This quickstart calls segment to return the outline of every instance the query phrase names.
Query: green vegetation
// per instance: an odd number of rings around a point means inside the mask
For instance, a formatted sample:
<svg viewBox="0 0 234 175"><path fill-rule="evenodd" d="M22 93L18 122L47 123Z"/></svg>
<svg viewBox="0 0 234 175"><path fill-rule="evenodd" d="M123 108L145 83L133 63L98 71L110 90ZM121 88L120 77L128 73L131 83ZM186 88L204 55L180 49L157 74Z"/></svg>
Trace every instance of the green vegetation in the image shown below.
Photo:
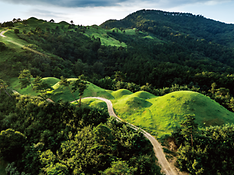
<svg viewBox="0 0 234 175"><path fill-rule="evenodd" d="M123 119L150 132L160 138L167 134L171 134L175 128L180 127L180 122L182 121L185 114L195 114L196 120L200 127L214 125L221 125L234 122L234 114L223 107L213 100L199 93L190 91L179 91L175 92L159 97L154 96L149 93L141 91L133 94L125 90L119 90L111 94L117 94L116 100L112 100L115 109L118 115Z"/></svg>
<svg viewBox="0 0 234 175"><path fill-rule="evenodd" d="M9 157L15 158L15 163L8 164L6 171L18 172L53 174L57 173L66 174L106 174L113 173L118 169L119 173L148 174L155 174L158 170L154 163L154 158L150 145L140 133L133 131L123 124L119 124L108 118L106 112L107 108L105 102L94 99L83 99L80 108L76 102L68 103L83 97L97 96L106 98L111 100L118 115L124 120L141 127L166 142L171 139L176 149L164 148L169 153L178 157L177 167L192 174L233 174L232 160L234 156L230 153L233 148L233 126L234 118L233 114L234 108L234 67L233 36L233 25L207 19L200 15L194 15L187 13L164 12L157 10L140 10L129 15L121 20L109 20L98 26L85 26L64 22L57 23L53 20L48 21L32 18L26 20L16 19L0 24L0 32L5 31L5 37L0 37L0 136L2 140L9 136L9 148L0 143L0 153L7 161ZM17 157L5 156L11 153L6 149L10 149ZM16 93L12 94L11 90L17 90L23 97ZM17 145L19 137L23 144ZM86 80L80 79L81 75L86 76ZM82 150L83 155L73 150ZM19 152L15 149L16 145L20 147Z"/></svg>
<svg viewBox="0 0 234 175"><path fill-rule="evenodd" d="M1 160L0 163L0 174L2 175L6 175L5 169L6 165L6 163L5 162Z"/></svg>
<svg viewBox="0 0 234 175"><path fill-rule="evenodd" d="M62 100L72 102L70 101L74 101L74 98L70 91L68 87L61 86L58 81L58 83L55 84L51 87L55 90L50 91L50 96L52 100L58 102L56 101ZM97 96L107 98L113 98L111 94L110 95L110 91L106 90L103 89L91 83L90 83L87 88L84 92L83 98L84 97L93 97ZM74 82L78 79L76 78L69 78L68 81ZM79 96L79 92L73 92L74 96L77 97Z"/></svg>
<svg viewBox="0 0 234 175"><path fill-rule="evenodd" d="M182 128L173 133L173 137L176 139L175 142L179 148L177 151L177 165L181 170L186 171L192 174L204 174L208 175L217 174L234 174L233 159L233 155L231 151L233 148L233 144L234 124L228 124L220 126L212 126L204 128L199 130L195 122L195 116L186 115L181 123Z"/></svg>
<svg viewBox="0 0 234 175"><path fill-rule="evenodd" d="M53 174L60 173L69 175L72 174L100 174L109 172L116 168L117 164L124 164L125 168L120 171L130 172L134 174L160 174L160 168L155 165L155 158L152 146L148 140L141 133L130 128L126 125L117 121L113 118L110 118L100 101L93 102L86 100L82 106L78 107L67 102L52 103L39 98L31 98L28 96L11 95L11 98L5 93L1 93L0 96L1 101L0 106L0 127L1 131L0 136L0 157L13 163L7 165L6 172L14 172L36 174ZM96 108L96 105L100 105L101 109Z"/></svg>
<svg viewBox="0 0 234 175"><path fill-rule="evenodd" d="M183 120L183 116L186 114L196 115L196 121L200 127L208 126L221 125L234 122L234 114L213 100L199 93L190 91L176 91L163 96L155 96L149 92L141 91L134 93L126 89L122 89L115 91L106 90L90 83L84 93L83 97L103 97L111 100L114 108L118 116L124 120L146 130L159 138L163 137L172 133L175 128L180 127L179 123ZM60 80L56 78L49 77L41 79L49 84L50 84L53 90L49 91L48 97L57 103L60 100L71 102L75 100L79 97L79 91L71 93L72 85L78 78L70 78L66 80L70 83L70 89L67 87L60 84ZM101 108L106 106L105 103L98 100L91 100L85 99L84 102L87 105L93 106L97 105ZM23 94L30 94L27 92L33 92L29 95L36 95L29 84L25 91L19 91Z"/></svg>
<svg viewBox="0 0 234 175"><path fill-rule="evenodd" d="M85 35L89 37L97 39L98 38L99 38L102 45L109 46L123 47L127 47L128 46L124 43L122 43L115 39L111 37L106 33L109 32L109 31L102 28L98 26L89 26L87 30L85 31Z"/></svg>

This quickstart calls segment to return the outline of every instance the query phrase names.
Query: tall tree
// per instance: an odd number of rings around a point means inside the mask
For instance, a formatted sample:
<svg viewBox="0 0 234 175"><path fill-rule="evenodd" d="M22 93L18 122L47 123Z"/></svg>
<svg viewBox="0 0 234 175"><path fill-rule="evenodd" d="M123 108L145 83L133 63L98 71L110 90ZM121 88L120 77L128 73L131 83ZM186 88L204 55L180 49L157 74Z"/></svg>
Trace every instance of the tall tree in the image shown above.
<svg viewBox="0 0 234 175"><path fill-rule="evenodd" d="M0 79L0 93L2 90L5 91L6 94L10 97L12 97L10 95L6 90L8 86L4 80Z"/></svg>
<svg viewBox="0 0 234 175"><path fill-rule="evenodd" d="M46 99L47 97L47 90L51 90L53 88L49 86L46 82L42 81L42 78L38 76L33 80L34 89L38 92L40 92L40 96L42 96L42 98Z"/></svg>
<svg viewBox="0 0 234 175"><path fill-rule="evenodd" d="M21 154L22 153L24 149L23 148L23 144L24 144L26 140L26 136L21 133L18 131L12 130L14 129L9 128L9 129L1 131L0 136L0 156L3 157L4 160L11 162L15 160L17 160L17 156Z"/></svg>
<svg viewBox="0 0 234 175"><path fill-rule="evenodd" d="M120 71L115 71L115 80L117 81L121 81L121 82L125 80L126 78L126 74L125 74Z"/></svg>
<svg viewBox="0 0 234 175"><path fill-rule="evenodd" d="M79 106L81 106L81 99L84 93L84 92L87 88L89 83L86 81L85 82L85 77L82 73L82 75L80 75L76 81L72 84L72 92L74 92L78 90L79 90L79 95L80 99L79 100Z"/></svg>
<svg viewBox="0 0 234 175"><path fill-rule="evenodd" d="M74 99L75 101L76 99L74 95L73 92L70 87L69 84L70 86L70 82L66 79L68 78L65 78L62 76L61 75L61 79L59 83L60 85L67 86L69 89Z"/></svg>
<svg viewBox="0 0 234 175"><path fill-rule="evenodd" d="M32 76L30 71L25 69L24 70L20 72L20 74L18 78L20 82L20 85L21 89L25 88L29 85L31 85L32 89L33 87L31 80Z"/></svg>
<svg viewBox="0 0 234 175"><path fill-rule="evenodd" d="M198 126L195 122L195 115L186 114L188 115L184 115L184 119L181 123L182 127L181 133L184 137L186 140L187 141L191 140L191 146L193 146L193 140L196 135L198 130Z"/></svg>

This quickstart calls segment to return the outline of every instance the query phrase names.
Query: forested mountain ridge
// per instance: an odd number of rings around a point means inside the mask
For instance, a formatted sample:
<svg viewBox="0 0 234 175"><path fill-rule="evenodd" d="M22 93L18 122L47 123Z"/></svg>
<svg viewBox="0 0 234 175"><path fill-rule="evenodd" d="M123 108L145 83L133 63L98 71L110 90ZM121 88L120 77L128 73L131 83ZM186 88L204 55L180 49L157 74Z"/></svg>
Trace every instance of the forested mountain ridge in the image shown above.
<svg viewBox="0 0 234 175"><path fill-rule="evenodd" d="M206 41L211 42L215 42L225 46L229 46L233 47L234 43L231 39L234 35L234 24L228 24L206 18L201 15L194 15L190 13L170 12L163 11L157 10L140 10L129 15L121 20L109 20L100 25L104 28L112 28L116 27L121 28L136 28L140 30L145 30L145 31L154 33L156 35L161 35L158 33L163 31L164 36L168 33L172 35L189 35L196 38L208 40Z"/></svg>

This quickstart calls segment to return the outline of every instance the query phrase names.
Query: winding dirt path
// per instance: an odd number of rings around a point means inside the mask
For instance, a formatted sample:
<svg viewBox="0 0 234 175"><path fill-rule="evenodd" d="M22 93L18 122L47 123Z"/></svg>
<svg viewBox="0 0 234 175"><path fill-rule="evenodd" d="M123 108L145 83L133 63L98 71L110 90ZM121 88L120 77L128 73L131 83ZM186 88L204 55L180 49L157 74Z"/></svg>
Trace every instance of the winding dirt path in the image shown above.
<svg viewBox="0 0 234 175"><path fill-rule="evenodd" d="M3 34L8 31L6 30L7 31L2 31L0 34L1 37L7 37L3 35Z"/></svg>
<svg viewBox="0 0 234 175"><path fill-rule="evenodd" d="M166 158L161 145L154 137L147 132L129 123L128 123L132 129L136 130L140 129L146 138L148 138L153 146L153 149L158 160L158 162L161 166L163 172L167 175L177 175L179 174L172 165L170 165ZM107 104L108 110L110 116L114 116L118 121L122 121L121 120L114 112L112 102L110 100L100 97L86 97L82 99L89 98L93 98L98 99L103 101Z"/></svg>
<svg viewBox="0 0 234 175"><path fill-rule="evenodd" d="M35 53L45 57L47 57L47 55L35 50L25 46L21 44L16 42L9 39L6 40L6 41L18 46L22 48L23 49L28 50ZM6 31L2 31L0 34L1 37L8 38L8 37L3 34L5 33L9 30L7 29Z"/></svg>

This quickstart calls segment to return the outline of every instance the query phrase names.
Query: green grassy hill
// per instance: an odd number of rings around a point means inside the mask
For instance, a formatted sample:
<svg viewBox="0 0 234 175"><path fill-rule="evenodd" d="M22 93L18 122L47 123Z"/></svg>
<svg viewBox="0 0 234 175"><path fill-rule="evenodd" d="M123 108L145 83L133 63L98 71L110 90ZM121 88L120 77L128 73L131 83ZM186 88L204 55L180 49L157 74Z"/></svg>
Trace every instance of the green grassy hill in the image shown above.
<svg viewBox="0 0 234 175"><path fill-rule="evenodd" d="M145 92L139 92L132 94L124 95L116 100L113 100L113 106L116 111L118 116L123 119L146 130L150 132L158 137L160 137L166 134L170 134L175 128L180 126L179 124L183 119L184 114L195 114L196 122L201 126L217 125L221 125L227 123L234 123L234 114L223 107L217 103L213 100L199 93L188 91L178 91L159 97L153 96L152 94Z"/></svg>
<svg viewBox="0 0 234 175"><path fill-rule="evenodd" d="M57 83L52 86L54 90L53 89L50 93L50 98L54 101L64 100L65 101L73 101L75 100L70 90L73 87L71 86L70 85L70 89L68 87L64 86L61 86L58 81ZM113 91L109 91L101 88L91 83L87 86L89 87L84 91L84 95L81 97L97 97L97 96L106 98L111 99L115 98L109 93ZM79 92L74 92L76 93L73 93L76 99L79 99ZM67 80L71 82L76 80L76 78L71 78Z"/></svg>
<svg viewBox="0 0 234 175"><path fill-rule="evenodd" d="M167 134L171 134L176 127L180 127L180 122L182 121L185 114L195 114L196 121L200 127L214 125L222 125L228 123L234 123L234 114L213 100L199 93L190 91L178 91L162 96L158 97L144 91L140 91L133 93L125 89L122 89L115 91L106 90L91 83L85 91L83 97L103 97L111 100L113 104L114 109L119 117L126 121L142 128L148 131L159 138ZM59 79L51 77L43 78L43 80L52 85L54 90L48 92L50 98L54 101L64 100L65 101L74 101L74 98L79 99L79 92L75 92L73 97L68 87L62 86L59 83ZM82 99L83 105L96 106L100 108L106 108L106 104L100 100L92 99ZM22 94L38 95L32 90L31 86L21 90L14 87ZM75 78L71 78L67 81L75 81Z"/></svg>

